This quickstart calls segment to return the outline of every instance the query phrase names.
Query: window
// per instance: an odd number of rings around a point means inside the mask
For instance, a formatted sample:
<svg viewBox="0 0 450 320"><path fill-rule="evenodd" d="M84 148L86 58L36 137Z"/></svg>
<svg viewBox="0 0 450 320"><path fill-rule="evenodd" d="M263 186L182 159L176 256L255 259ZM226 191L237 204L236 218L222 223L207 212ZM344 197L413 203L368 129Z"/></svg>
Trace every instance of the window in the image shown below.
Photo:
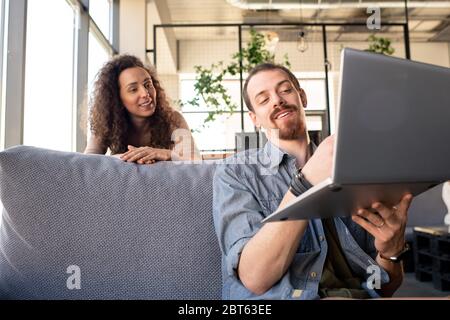
<svg viewBox="0 0 450 320"><path fill-rule="evenodd" d="M240 104L240 86L239 79L229 79L223 81L223 85L231 97L232 101L237 107L235 112L231 115L228 113L216 116L216 120L209 122L203 128L204 119L207 117L209 110L205 104L200 99L200 108L184 104L182 109L183 115L192 130L194 130L193 135L198 147L202 151L218 151L233 150L235 147L235 141L234 134L242 131ZM195 74L185 74L180 76L181 81L180 86L180 97L183 102L187 102L195 97L194 84L195 86ZM253 124L247 114L247 109L245 109L244 120L244 130L247 132L254 132Z"/></svg>
<svg viewBox="0 0 450 320"><path fill-rule="evenodd" d="M104 63L108 61L110 57L110 51L104 47L95 35L91 31L89 34L89 42L88 65L88 86L89 106L91 105L90 102L91 96L93 92L93 86L95 81L97 77L98 72L104 64ZM87 136L89 140L90 132L89 125L88 123Z"/></svg>
<svg viewBox="0 0 450 320"><path fill-rule="evenodd" d="M110 40L111 32L110 21L111 23L111 0L91 0L89 3L89 13L91 17L99 28L105 37L105 38Z"/></svg>
<svg viewBox="0 0 450 320"><path fill-rule="evenodd" d="M24 144L58 150L73 151L72 141L73 109L73 95L74 35L74 22L75 14L73 9L67 2L58 0L28 0L28 6L27 23L25 85L24 123Z"/></svg>

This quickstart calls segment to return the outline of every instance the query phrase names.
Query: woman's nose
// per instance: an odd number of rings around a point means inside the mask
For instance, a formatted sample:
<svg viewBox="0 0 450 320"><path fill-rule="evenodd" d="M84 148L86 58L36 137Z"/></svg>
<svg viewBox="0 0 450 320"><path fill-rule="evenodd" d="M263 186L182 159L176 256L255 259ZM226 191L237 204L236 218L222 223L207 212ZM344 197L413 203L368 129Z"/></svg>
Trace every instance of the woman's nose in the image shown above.
<svg viewBox="0 0 450 320"><path fill-rule="evenodd" d="M144 87L142 87L140 91L141 96L144 97L150 96L150 93L148 89Z"/></svg>

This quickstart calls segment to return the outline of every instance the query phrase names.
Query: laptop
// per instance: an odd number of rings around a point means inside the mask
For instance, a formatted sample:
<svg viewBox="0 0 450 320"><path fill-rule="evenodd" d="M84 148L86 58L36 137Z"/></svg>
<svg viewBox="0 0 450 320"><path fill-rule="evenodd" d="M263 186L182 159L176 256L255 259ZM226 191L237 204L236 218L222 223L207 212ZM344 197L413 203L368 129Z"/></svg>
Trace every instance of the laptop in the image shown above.
<svg viewBox="0 0 450 320"><path fill-rule="evenodd" d="M396 205L407 192L415 196L422 193L438 184L450 179L450 69L393 57L351 49L344 49L341 58L341 86L333 164L332 177L316 185L296 198L285 207L266 217L263 222L304 219L325 218L333 216L345 216L356 213L359 208L369 208L373 202L379 201L389 206Z"/></svg>

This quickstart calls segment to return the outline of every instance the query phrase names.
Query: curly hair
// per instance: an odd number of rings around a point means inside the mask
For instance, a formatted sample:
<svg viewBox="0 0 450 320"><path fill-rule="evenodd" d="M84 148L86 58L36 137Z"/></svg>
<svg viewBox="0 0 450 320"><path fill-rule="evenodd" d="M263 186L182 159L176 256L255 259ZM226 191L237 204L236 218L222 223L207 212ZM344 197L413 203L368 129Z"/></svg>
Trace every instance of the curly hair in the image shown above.
<svg viewBox="0 0 450 320"><path fill-rule="evenodd" d="M175 112L170 106L167 100L165 92L157 78L155 69L144 65L140 59L131 55L120 55L107 62L98 73L97 78L94 84L94 88L89 116L90 126L91 131L100 141L102 145L110 149L112 154L122 153L128 150L130 131L132 128L131 118L120 97L119 76L125 69L136 67L144 68L150 74L156 93L156 108L154 114L147 119L149 124L151 141L148 142L148 146L158 148L172 149L174 144L171 139L171 135L176 126L174 122L174 116Z"/></svg>

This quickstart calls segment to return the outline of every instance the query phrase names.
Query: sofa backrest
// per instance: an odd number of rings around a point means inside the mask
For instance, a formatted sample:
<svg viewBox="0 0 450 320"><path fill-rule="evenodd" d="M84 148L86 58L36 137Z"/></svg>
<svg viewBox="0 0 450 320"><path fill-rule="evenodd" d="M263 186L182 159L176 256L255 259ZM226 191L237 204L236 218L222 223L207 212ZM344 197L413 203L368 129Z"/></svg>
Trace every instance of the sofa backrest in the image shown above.
<svg viewBox="0 0 450 320"><path fill-rule="evenodd" d="M112 157L61 152L23 146L11 148L0 153L0 195L4 208L0 233L0 298L27 299L221 299L221 286L220 251L214 231L212 212L212 180L215 164L179 164L163 162L147 166L127 163Z"/></svg>

